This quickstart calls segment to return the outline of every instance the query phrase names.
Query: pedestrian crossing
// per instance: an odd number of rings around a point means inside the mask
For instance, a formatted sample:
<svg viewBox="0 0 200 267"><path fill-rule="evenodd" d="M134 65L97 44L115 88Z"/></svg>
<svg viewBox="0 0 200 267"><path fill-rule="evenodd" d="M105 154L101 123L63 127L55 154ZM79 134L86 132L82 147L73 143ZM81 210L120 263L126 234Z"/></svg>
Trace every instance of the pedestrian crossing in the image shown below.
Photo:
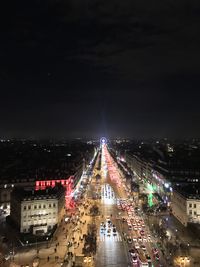
<svg viewBox="0 0 200 267"><path fill-rule="evenodd" d="M101 235L97 237L97 241L102 242L110 241L115 242L122 242L122 238L121 235L111 236Z"/></svg>
<svg viewBox="0 0 200 267"><path fill-rule="evenodd" d="M107 204L114 204L116 203L116 199L114 191L110 185L109 184L105 184L101 186L101 195L102 203Z"/></svg>

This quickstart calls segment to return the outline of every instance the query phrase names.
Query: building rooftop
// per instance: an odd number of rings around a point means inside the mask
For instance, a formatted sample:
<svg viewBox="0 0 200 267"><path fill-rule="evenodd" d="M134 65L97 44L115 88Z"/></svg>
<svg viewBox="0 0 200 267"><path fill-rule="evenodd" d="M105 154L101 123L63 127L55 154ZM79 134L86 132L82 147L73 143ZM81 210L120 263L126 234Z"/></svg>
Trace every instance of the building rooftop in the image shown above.
<svg viewBox="0 0 200 267"><path fill-rule="evenodd" d="M65 190L63 186L59 183L54 187L52 188L50 187L44 190L25 190L22 188L16 188L13 190L11 198L14 197L22 201L25 200L31 200L50 199L56 199L60 197L61 195L65 193Z"/></svg>
<svg viewBox="0 0 200 267"><path fill-rule="evenodd" d="M174 190L178 192L180 194L184 196L185 198L190 199L199 199L200 201L200 185L199 183L197 184L189 184L179 185L174 188Z"/></svg>
<svg viewBox="0 0 200 267"><path fill-rule="evenodd" d="M66 179L70 176L75 174L83 164L83 160L88 161L94 153L94 145L79 141L73 142L74 141L58 142L44 141L16 140L8 142L0 142L0 160L1 164L0 173L0 185L19 183L23 181L47 180L62 179Z"/></svg>

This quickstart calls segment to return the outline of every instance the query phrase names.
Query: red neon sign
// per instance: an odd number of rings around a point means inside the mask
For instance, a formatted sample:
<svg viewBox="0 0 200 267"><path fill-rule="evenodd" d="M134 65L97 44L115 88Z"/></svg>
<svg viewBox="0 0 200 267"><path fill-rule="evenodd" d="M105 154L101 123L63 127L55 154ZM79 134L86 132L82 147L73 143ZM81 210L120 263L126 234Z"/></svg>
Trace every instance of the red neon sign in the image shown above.
<svg viewBox="0 0 200 267"><path fill-rule="evenodd" d="M35 186L35 190L44 190L49 187L50 187L54 188L57 183L61 183L66 190L65 198L66 200L66 207L67 209L71 209L74 208L75 204L72 198L73 186L74 182L74 176L71 176L66 179L47 180L41 180L43 181L38 180L36 181Z"/></svg>

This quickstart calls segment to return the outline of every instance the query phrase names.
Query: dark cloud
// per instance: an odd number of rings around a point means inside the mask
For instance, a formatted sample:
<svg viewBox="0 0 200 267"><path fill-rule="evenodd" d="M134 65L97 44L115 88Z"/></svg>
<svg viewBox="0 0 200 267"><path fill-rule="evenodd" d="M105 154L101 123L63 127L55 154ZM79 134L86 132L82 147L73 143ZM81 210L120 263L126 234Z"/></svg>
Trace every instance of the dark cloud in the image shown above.
<svg viewBox="0 0 200 267"><path fill-rule="evenodd" d="M183 132L187 135L200 135L200 130L198 121L200 112L198 102L199 95L200 45L199 31L200 25L200 5L198 1L189 2L184 0L150 1L143 0L127 1L80 0L72 1L34 1L29 2L25 1L13 3L6 1L4 15L2 37L0 45L0 73L1 97L0 101L1 135L44 136L100 135L153 136L165 135L180 136Z"/></svg>

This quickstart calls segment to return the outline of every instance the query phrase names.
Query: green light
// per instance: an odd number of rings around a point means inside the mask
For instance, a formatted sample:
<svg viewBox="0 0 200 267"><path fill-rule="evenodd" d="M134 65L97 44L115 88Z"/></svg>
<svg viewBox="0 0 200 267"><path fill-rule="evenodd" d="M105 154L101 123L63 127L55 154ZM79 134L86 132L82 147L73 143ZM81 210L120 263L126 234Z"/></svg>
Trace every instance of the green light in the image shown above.
<svg viewBox="0 0 200 267"><path fill-rule="evenodd" d="M153 195L154 194L150 193L148 195L148 203L149 207L152 207L153 205Z"/></svg>

